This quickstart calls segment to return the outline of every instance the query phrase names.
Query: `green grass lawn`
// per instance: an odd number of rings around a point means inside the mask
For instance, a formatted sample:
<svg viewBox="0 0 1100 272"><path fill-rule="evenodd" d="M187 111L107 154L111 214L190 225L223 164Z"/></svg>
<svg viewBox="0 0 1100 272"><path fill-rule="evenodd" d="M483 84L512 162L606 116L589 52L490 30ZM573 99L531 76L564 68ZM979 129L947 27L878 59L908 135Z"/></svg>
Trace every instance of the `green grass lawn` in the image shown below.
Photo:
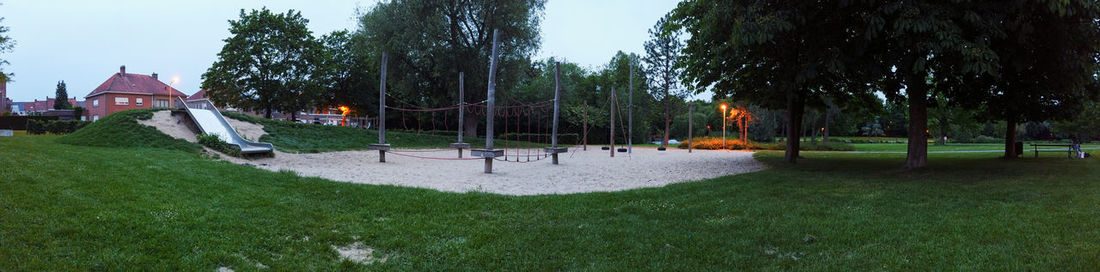
<svg viewBox="0 0 1100 272"><path fill-rule="evenodd" d="M1100 215L1100 165L1095 159L1077 160L1047 158L1001 161L995 153L931 154L927 171L901 171L904 154L859 154L808 152L797 166L781 165L782 152L760 152L757 158L772 166L765 171L664 187L608 193L518 197L475 193L461 194L400 187L342 183L214 161L187 151L139 147L117 148L58 144L56 136L15 136L0 139L0 238L0 270L187 270L210 271L222 266L241 271L257 270L256 262L275 270L669 270L688 271L711 270L1090 270L1100 267ZM333 247L357 243L375 249L374 256L387 261L366 265L339 260Z"/></svg>

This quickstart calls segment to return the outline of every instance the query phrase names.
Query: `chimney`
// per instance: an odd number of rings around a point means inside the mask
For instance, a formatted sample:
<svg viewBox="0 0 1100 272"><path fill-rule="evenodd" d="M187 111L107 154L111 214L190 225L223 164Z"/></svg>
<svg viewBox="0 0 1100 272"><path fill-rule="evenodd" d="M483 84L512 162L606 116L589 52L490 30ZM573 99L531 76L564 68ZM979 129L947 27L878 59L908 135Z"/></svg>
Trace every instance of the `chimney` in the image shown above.
<svg viewBox="0 0 1100 272"><path fill-rule="evenodd" d="M121 65L123 66L120 66L120 75L125 75L126 73L126 69L125 65Z"/></svg>
<svg viewBox="0 0 1100 272"><path fill-rule="evenodd" d="M154 79L158 79L158 74L154 72L154 73L151 74L151 77Z"/></svg>

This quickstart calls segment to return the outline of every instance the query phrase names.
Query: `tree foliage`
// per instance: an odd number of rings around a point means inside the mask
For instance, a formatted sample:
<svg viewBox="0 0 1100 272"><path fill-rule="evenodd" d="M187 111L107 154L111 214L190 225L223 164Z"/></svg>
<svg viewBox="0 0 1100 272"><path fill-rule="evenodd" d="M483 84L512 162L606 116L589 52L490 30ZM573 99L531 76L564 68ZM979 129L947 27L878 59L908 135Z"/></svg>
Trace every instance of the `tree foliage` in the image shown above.
<svg viewBox="0 0 1100 272"><path fill-rule="evenodd" d="M646 73L650 79L650 93L664 104L664 134L662 145L667 146L670 133L670 127L672 119L672 101L674 97L682 99L691 93L680 87L679 80L682 68L676 65L684 43L680 39L681 29L669 27L669 16L665 15L649 31L650 39L643 44L647 55L643 58Z"/></svg>
<svg viewBox="0 0 1100 272"><path fill-rule="evenodd" d="M12 51L16 43L14 39L13 39L5 33L10 32L10 27L0 24L0 50L0 54L8 53ZM7 73L3 72L3 66L10 64L6 59L0 58L0 83L4 83L9 82L14 75L14 73ZM0 23L6 18L0 17Z"/></svg>
<svg viewBox="0 0 1100 272"><path fill-rule="evenodd" d="M306 27L308 20L292 9L284 13L274 13L265 8L246 13L242 8L239 20L231 20L229 29L232 36L224 40L226 44L218 54L218 59L203 75L202 87L207 90L207 95L215 104L225 104L250 109L264 110L265 117L270 118L273 110L293 113L306 108L319 99L324 83L317 80L323 48Z"/></svg>
<svg viewBox="0 0 1100 272"><path fill-rule="evenodd" d="M54 103L53 108L59 110L70 109L74 106L69 102L67 92L66 85L63 81L59 81L56 87L56 91L55 96L56 98Z"/></svg>
<svg viewBox="0 0 1100 272"><path fill-rule="evenodd" d="M514 92L518 82L530 66L530 58L539 46L539 25L546 0L495 1L491 0L400 0L380 3L360 16L360 29L353 34L367 43L360 54L374 58L384 52L389 55L387 93L399 99L425 107L457 105L459 72L464 73L467 102L485 100L488 79L488 66L494 30L499 30L501 42L497 88L499 96L506 96ZM466 124L476 127L477 121L471 115Z"/></svg>

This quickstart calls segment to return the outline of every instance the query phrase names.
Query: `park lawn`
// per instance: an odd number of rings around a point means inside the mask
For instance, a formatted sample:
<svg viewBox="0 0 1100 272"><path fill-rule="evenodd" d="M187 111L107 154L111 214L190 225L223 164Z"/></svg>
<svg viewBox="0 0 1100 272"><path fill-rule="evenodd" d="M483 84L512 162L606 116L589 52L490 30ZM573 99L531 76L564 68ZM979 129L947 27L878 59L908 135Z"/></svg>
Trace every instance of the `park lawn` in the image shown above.
<svg viewBox="0 0 1100 272"><path fill-rule="evenodd" d="M692 270L1090 270L1100 266L1100 216L1100 164L1096 159L1076 160L1053 158L999 160L994 153L930 154L928 170L901 171L904 154L861 154L805 151L799 165L783 165L780 152L759 152L756 157L771 167L763 171L696 182L620 192L518 197L476 193L459 194L400 187L340 183L283 172L276 173L209 159L181 150L76 146L56 143L57 136L18 136L0 138L0 241L0 270L190 270L209 271L224 266L239 271L258 270L258 263L276 270ZM357 243L373 249L377 263L363 264L340 260L333 247Z"/></svg>
<svg viewBox="0 0 1100 272"><path fill-rule="evenodd" d="M946 145L928 144L928 151L979 151L1004 152L1004 144L962 143L950 143ZM851 144L856 147L856 151L873 151L906 152L907 148L907 144L903 143L875 143L871 144L861 143L856 144ZM1031 142L1024 143L1024 155L1028 155L1032 151ZM1100 144L1082 144L1082 148L1100 148ZM1041 147L1041 149L1065 149L1057 147ZM1085 152L1092 152L1089 149Z"/></svg>

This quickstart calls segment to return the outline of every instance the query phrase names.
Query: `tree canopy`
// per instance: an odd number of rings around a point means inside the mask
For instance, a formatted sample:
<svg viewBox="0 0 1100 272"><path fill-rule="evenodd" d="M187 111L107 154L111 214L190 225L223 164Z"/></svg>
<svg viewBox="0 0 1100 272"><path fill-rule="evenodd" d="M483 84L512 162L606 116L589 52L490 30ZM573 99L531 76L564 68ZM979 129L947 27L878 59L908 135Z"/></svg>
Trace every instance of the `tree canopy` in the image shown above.
<svg viewBox="0 0 1100 272"><path fill-rule="evenodd" d="M239 19L229 21L231 37L224 39L226 43L218 54L218 59L202 76L203 80L202 87L207 90L207 96L216 104L263 110L266 118L270 118L273 110L293 113L306 108L318 100L322 83L314 78L321 66L322 46L306 27L308 20L292 9L284 13L274 13L265 8L248 12L241 10Z"/></svg>
<svg viewBox="0 0 1100 272"><path fill-rule="evenodd" d="M56 98L54 104L52 105L54 109L60 110L65 109L70 109L74 106L69 102L67 92L66 85L63 81L59 81L56 87L56 91L55 96Z"/></svg>

